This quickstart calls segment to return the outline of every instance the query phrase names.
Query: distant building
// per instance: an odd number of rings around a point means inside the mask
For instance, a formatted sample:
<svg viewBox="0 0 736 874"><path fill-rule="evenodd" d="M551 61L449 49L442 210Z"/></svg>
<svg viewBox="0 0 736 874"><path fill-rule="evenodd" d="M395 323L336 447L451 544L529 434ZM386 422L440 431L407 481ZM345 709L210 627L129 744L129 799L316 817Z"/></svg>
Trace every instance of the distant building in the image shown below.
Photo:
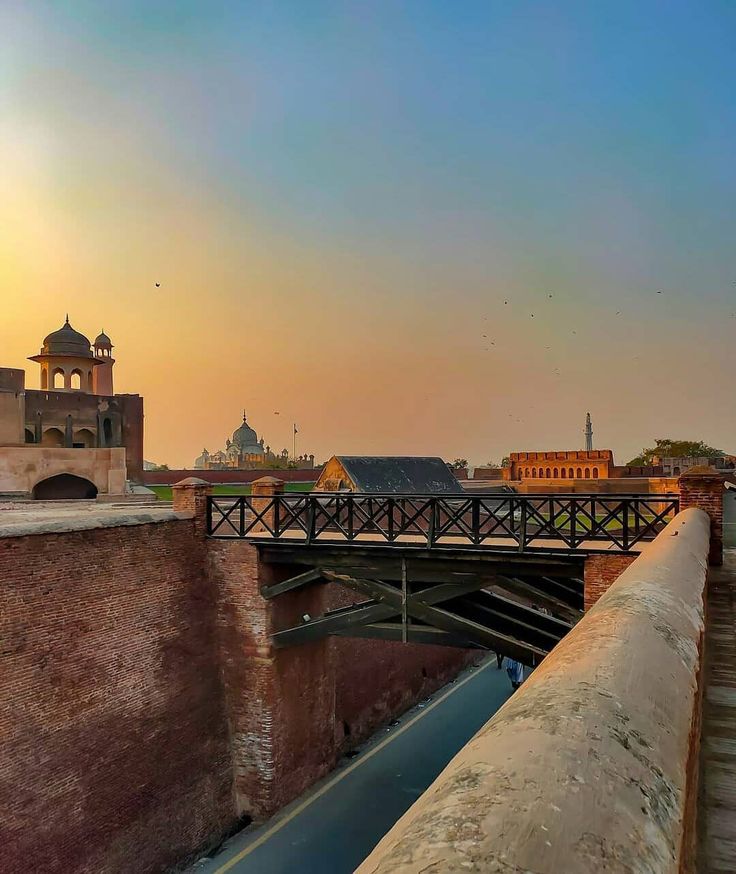
<svg viewBox="0 0 736 874"><path fill-rule="evenodd" d="M102 331L93 343L71 326L68 317L61 328L45 337L39 353L29 358L40 365L40 390L26 389L24 369L0 368L0 492L38 497L94 497L99 493L124 494L126 479L141 483L143 471L143 399L137 394L114 394L112 342Z"/></svg>
<svg viewBox="0 0 736 874"><path fill-rule="evenodd" d="M513 452L510 456L510 466L503 469L505 478L511 480L546 479L606 479L613 475L614 462L612 450L573 450L571 451L524 452Z"/></svg>
<svg viewBox="0 0 736 874"><path fill-rule="evenodd" d="M340 456L332 457L325 465L314 487L314 491L331 492L345 491L350 492L401 494L464 494L464 490L443 459L436 457L392 456Z"/></svg>
<svg viewBox="0 0 736 874"><path fill-rule="evenodd" d="M244 410L242 423L225 442L225 448L211 453L205 448L202 453L194 462L194 470L219 470L236 469L249 470L261 468L272 469L285 468L291 464L304 469L314 467L314 455L304 455L292 460L285 448L278 456L272 452L270 446L264 445L265 441L263 437L259 438L256 431L249 425Z"/></svg>
<svg viewBox="0 0 736 874"><path fill-rule="evenodd" d="M736 456L725 455L727 456L704 457L653 457L653 464L661 466L664 476L677 476L694 467L709 466L725 472L734 470L736 466Z"/></svg>
<svg viewBox="0 0 736 874"><path fill-rule="evenodd" d="M593 450L593 434L592 423L590 413L589 411L586 415L586 420L584 433L585 435L585 449L588 453Z"/></svg>

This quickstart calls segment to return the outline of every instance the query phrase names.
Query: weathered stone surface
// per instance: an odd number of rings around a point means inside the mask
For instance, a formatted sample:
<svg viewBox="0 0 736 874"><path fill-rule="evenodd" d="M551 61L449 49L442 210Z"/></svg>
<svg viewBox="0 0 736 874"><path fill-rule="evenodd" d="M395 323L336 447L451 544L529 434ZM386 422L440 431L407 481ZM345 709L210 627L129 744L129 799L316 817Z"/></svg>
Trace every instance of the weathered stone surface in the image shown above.
<svg viewBox="0 0 736 874"><path fill-rule="evenodd" d="M507 874L589 874L593 871L655 873L684 871L691 838L686 799L693 780L697 755L698 684L703 628L703 599L709 544L709 519L702 510L691 509L679 514L658 538L618 579L524 685L457 756L358 869L361 874L393 872L503 872Z"/></svg>

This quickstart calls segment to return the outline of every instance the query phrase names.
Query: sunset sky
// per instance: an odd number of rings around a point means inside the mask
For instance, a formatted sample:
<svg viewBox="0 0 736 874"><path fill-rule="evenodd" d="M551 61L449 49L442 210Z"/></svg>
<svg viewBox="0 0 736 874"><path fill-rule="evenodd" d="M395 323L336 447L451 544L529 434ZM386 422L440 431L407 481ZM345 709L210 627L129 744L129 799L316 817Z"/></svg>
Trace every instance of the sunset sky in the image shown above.
<svg viewBox="0 0 736 874"><path fill-rule="evenodd" d="M202 448L219 449L247 409L249 421L275 450L291 445L291 422L299 423L298 450L316 453L429 454L484 463L514 450L582 448L585 412L592 412L596 448L612 448L621 463L658 437L694 438L736 453L736 5L732 0L576 2L561 0L413 0L343 2L129 2L5 0L0 6L0 366L26 366L28 386L39 387L37 366L25 360L68 313L73 326L93 338L103 327L116 345L116 390L145 396L147 459L189 466Z"/></svg>

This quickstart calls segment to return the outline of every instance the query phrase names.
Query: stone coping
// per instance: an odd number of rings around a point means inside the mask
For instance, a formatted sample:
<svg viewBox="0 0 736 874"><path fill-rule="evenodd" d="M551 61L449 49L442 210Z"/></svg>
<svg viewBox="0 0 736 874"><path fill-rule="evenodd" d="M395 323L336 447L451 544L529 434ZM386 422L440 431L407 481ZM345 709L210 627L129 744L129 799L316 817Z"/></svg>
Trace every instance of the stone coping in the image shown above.
<svg viewBox="0 0 736 874"><path fill-rule="evenodd" d="M5 538L106 528L149 524L193 518L193 512L175 512L170 504L162 506L149 505L144 507L134 503L100 504L94 501L78 501L74 502L58 502L0 504L0 538Z"/></svg>
<svg viewBox="0 0 736 874"><path fill-rule="evenodd" d="M709 518L704 511L693 508L681 512L544 660L525 683L463 749L357 869L357 874L481 871L586 874L597 871L667 874L692 870L694 824L692 799L696 794L704 597L709 541Z"/></svg>

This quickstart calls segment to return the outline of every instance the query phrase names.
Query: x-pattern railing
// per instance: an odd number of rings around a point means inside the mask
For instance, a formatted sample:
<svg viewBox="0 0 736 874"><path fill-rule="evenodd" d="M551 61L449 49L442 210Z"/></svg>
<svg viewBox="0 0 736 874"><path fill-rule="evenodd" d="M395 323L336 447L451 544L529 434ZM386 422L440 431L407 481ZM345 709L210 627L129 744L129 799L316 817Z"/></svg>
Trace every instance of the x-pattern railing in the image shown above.
<svg viewBox="0 0 736 874"><path fill-rule="evenodd" d="M653 539L678 512L678 496L669 495L554 495L550 496L516 495L491 496L381 495L354 493L313 493L267 496L209 497L207 531L214 538L288 539L308 542L350 542L419 543L428 547L452 545L474 547L488 545L524 550L528 548L599 549L601 544L627 552L641 542Z"/></svg>

